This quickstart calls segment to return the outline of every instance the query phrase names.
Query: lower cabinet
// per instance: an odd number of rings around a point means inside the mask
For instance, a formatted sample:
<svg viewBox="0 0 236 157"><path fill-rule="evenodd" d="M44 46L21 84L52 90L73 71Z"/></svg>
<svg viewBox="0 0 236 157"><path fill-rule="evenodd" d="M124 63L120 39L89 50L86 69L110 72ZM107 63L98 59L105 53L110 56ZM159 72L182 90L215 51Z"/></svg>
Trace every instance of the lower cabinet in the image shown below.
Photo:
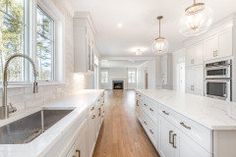
<svg viewBox="0 0 236 157"><path fill-rule="evenodd" d="M75 142L68 152L66 156L67 157L92 157L93 153L96 143L99 133L103 121L104 111L103 107L104 105L104 96L101 96L98 101L98 102L93 105L89 108L88 116L87 117L81 125L76 139Z"/></svg>
<svg viewBox="0 0 236 157"><path fill-rule="evenodd" d="M179 137L176 131L176 128L170 123L166 120L164 119L166 118L161 117L160 140L160 148L159 152L162 157L178 157L178 147L179 141L178 139Z"/></svg>
<svg viewBox="0 0 236 157"><path fill-rule="evenodd" d="M87 146L86 138L87 122L87 121L86 119L84 123L83 121L83 123L80 127L79 131L78 132L77 138L75 142L71 148L68 154L67 153L67 157L86 157L88 156L87 149L86 144Z"/></svg>
<svg viewBox="0 0 236 157"><path fill-rule="evenodd" d="M136 102L141 102L136 104L136 112L139 120L150 140L156 149L159 153L161 157L213 157L213 153L208 151L207 144L204 149L204 145L208 140L208 135L210 139L212 135L208 133L209 129L199 129L203 126L195 128L196 123L191 123L187 118L183 119L183 117L179 115L175 112L162 105L143 95L137 97L140 99ZM202 143L201 139L205 139L206 142ZM188 121L188 125L184 124ZM197 133L196 129L199 131Z"/></svg>
<svg viewBox="0 0 236 157"><path fill-rule="evenodd" d="M190 138L184 134L180 132L179 137L180 135L178 146L179 152L179 156L182 157L191 157L189 156L194 157L212 157L212 154L209 153L195 142Z"/></svg>

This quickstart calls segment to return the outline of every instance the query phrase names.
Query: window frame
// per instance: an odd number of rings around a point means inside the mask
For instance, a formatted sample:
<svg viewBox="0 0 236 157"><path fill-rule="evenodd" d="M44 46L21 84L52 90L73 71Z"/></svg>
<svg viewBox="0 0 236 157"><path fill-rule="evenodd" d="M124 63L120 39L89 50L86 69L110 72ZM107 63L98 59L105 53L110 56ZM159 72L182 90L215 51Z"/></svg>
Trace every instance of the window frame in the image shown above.
<svg viewBox="0 0 236 157"><path fill-rule="evenodd" d="M56 57L56 38L57 34L56 30L56 26L54 18L48 14L45 10L41 8L40 4L37 4L36 8L36 12L35 27L36 27L35 30L36 30L35 35L36 39L35 40L35 53L37 50L36 51L37 43L37 39L36 41L37 37L37 9L39 9L49 18L53 21L53 34L52 38L53 44L52 50L53 48L52 61L53 61L52 65L52 69L51 73L52 77L51 80L38 80L41 82L54 82L56 78L55 75L56 77L56 60L57 62ZM34 53L34 60L36 61L37 59L36 55Z"/></svg>
<svg viewBox="0 0 236 157"><path fill-rule="evenodd" d="M100 83L102 84L106 84L109 83L109 74L108 70L104 70L102 71L101 72L101 79ZM104 80L103 77L103 73L106 73L106 79L105 80L107 81L102 81Z"/></svg>
<svg viewBox="0 0 236 157"><path fill-rule="evenodd" d="M49 17L51 17L54 21L54 66L54 70L53 72L54 78L53 80L43 81L38 81L42 84L65 84L65 62L64 58L65 54L64 52L65 48L64 41L65 37L65 18L63 14L61 12L55 5L53 2L46 0L34 0L34 19L35 21L36 19L36 10L38 5ZM33 38L34 46L34 51L31 52L35 52L36 44L36 27L37 26L33 26L34 32ZM33 57L36 61L36 57L34 53L33 56L34 55ZM37 23L34 21L34 25Z"/></svg>
<svg viewBox="0 0 236 157"><path fill-rule="evenodd" d="M24 38L23 53L31 57L36 62L36 56L34 52L36 52L36 37L37 33L36 29L37 23L37 12L36 12L38 7L51 18L54 20L54 31L53 36L54 40L53 67L52 76L53 76L52 80L39 80L39 85L52 85L65 84L65 71L64 66L65 68L64 52L65 26L65 18L61 11L57 8L53 2L46 0L31 0L33 1L24 0L24 18L23 16L24 22ZM30 83L33 79L32 68L30 64L23 58L23 70L24 72L23 77L24 77L23 81L9 81L9 88L27 87L32 83Z"/></svg>
<svg viewBox="0 0 236 157"><path fill-rule="evenodd" d="M27 0L22 0L23 2L23 18L22 16L23 22L21 23L25 26L22 26L23 30L22 31L22 36L23 34L22 40L24 43L22 45L22 54L29 55L30 57L29 48L30 43L29 41L30 23L29 12L30 14L29 8L30 10L30 4L31 2ZM22 66L21 70L22 74L21 79L23 81L8 81L10 82L8 83L15 84L24 84L28 82L29 82L28 72L29 66L28 68L28 63L24 60L26 59L22 59ZM2 59L7 59L9 58L5 58L1 55L0 55L2 58L0 60L3 64L0 66L4 66L4 64ZM10 15L4 11L0 10L3 14L5 14L10 17L12 16ZM1 67L2 69L2 74L3 72L3 67ZM1 53L3 52L0 49ZM0 80L1 83L3 81L1 80ZM9 80L9 76L8 79Z"/></svg>
<svg viewBox="0 0 236 157"><path fill-rule="evenodd" d="M137 73L135 69L128 69L128 83L133 84L137 83L136 77ZM130 81L131 75L130 77L130 73L133 73L134 77L133 75L131 80Z"/></svg>

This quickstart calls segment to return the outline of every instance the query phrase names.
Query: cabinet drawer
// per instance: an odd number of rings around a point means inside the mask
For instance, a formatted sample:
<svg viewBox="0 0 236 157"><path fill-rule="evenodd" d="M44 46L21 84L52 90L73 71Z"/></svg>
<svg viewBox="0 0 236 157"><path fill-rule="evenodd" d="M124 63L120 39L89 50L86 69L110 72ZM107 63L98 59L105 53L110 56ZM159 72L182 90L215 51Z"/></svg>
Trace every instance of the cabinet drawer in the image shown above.
<svg viewBox="0 0 236 157"><path fill-rule="evenodd" d="M203 126L189 119L182 115L177 113L171 109L167 108L169 107L161 106L162 116L164 117L170 122L180 129L183 133L187 135L192 139L198 144L210 153L212 153L212 142L211 144L212 138L212 131Z"/></svg>
<svg viewBox="0 0 236 157"><path fill-rule="evenodd" d="M159 129L158 131L159 125L159 121L157 122L153 122L151 118L147 115L144 112L143 117L143 127L146 133L153 144L156 148L159 146Z"/></svg>
<svg viewBox="0 0 236 157"><path fill-rule="evenodd" d="M191 138L197 143L202 146L202 147L210 153L212 153L213 152L212 147L212 134L211 130L189 119L179 114L174 114L175 117L178 121L177 127L185 134L189 136Z"/></svg>

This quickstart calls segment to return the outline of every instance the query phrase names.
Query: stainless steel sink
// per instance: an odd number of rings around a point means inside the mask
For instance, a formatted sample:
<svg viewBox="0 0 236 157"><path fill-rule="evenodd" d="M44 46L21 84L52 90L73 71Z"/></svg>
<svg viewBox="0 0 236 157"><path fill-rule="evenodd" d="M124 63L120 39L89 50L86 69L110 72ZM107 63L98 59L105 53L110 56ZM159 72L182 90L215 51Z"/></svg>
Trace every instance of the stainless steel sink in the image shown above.
<svg viewBox="0 0 236 157"><path fill-rule="evenodd" d="M56 123L71 112L74 110L57 110L45 109L40 111L39 111L21 119L1 127L0 128L0 144L19 144L28 143L37 137Z"/></svg>

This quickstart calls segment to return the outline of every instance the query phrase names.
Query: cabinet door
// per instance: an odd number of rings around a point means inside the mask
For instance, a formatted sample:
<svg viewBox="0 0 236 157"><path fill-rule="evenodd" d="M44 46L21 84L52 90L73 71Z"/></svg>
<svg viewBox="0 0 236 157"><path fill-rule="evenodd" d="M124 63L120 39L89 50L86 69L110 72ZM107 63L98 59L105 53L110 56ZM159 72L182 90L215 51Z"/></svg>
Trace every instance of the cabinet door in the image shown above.
<svg viewBox="0 0 236 157"><path fill-rule="evenodd" d="M186 92L189 93L194 93L194 74L193 76L194 72L192 67L187 67L186 70Z"/></svg>
<svg viewBox="0 0 236 157"><path fill-rule="evenodd" d="M217 57L218 56L217 51L218 53L218 36L217 34L205 40L204 45L205 49L204 54L204 58L207 62L207 60L211 60Z"/></svg>
<svg viewBox="0 0 236 157"><path fill-rule="evenodd" d="M97 139L95 139L96 123L95 124L96 114L95 116L94 112L92 112L89 117L88 122L88 130L87 134L88 138L88 149L89 155L91 155L93 150L94 144L95 146L95 140Z"/></svg>
<svg viewBox="0 0 236 157"><path fill-rule="evenodd" d="M194 90L194 94L201 95L203 95L203 76L204 78L203 73L203 66L197 66L193 68L193 73L191 77L193 78L193 80L194 84L193 82L194 88L193 86Z"/></svg>
<svg viewBox="0 0 236 157"><path fill-rule="evenodd" d="M203 64L203 56L204 48L203 44L204 46L203 42L201 42L197 44L193 47L195 48L194 51L194 55L193 55L195 59L194 62L195 60L194 64L197 65Z"/></svg>
<svg viewBox="0 0 236 157"><path fill-rule="evenodd" d="M191 47L187 48L186 51L186 66L189 66L194 65L194 58L195 60L193 53L194 55L195 49L192 45Z"/></svg>
<svg viewBox="0 0 236 157"><path fill-rule="evenodd" d="M80 129L78 137L76 143L76 147L75 151L76 157L88 157L88 147L87 149L89 142L88 144L87 135L87 129L88 131L87 124L87 119L82 125Z"/></svg>
<svg viewBox="0 0 236 157"><path fill-rule="evenodd" d="M200 43L193 45L187 49L186 50L186 64L187 66L196 65L203 64L203 51L204 51L203 47L203 43L201 41Z"/></svg>
<svg viewBox="0 0 236 157"><path fill-rule="evenodd" d="M201 65L197 66L189 67L186 68L186 92L188 93L200 95L203 95L203 66Z"/></svg>
<svg viewBox="0 0 236 157"><path fill-rule="evenodd" d="M76 150L76 144L74 144L71 148L69 152L66 156L67 157L77 157Z"/></svg>
<svg viewBox="0 0 236 157"><path fill-rule="evenodd" d="M176 132L175 131L175 127L170 123L166 120L164 119L166 118L161 117L160 136L160 152L161 156L166 157L178 157L178 136ZM173 136L174 134L176 135L175 138L175 143L176 148L175 149L172 143L174 142L173 140Z"/></svg>
<svg viewBox="0 0 236 157"><path fill-rule="evenodd" d="M168 56L166 55L162 56L161 57L161 73L162 85L167 85L168 83L167 76L168 78L167 74L168 76L167 72L168 74L168 66L167 68L168 60Z"/></svg>
<svg viewBox="0 0 236 157"><path fill-rule="evenodd" d="M232 56L232 37L233 39L232 34L232 28L230 28L220 33L219 34L218 38L219 40L219 50L218 54L219 52L218 56L221 57L225 57Z"/></svg>
<svg viewBox="0 0 236 157"><path fill-rule="evenodd" d="M183 133L181 135L180 133L179 144L179 157L211 157L213 156L209 153L195 142L189 137L187 136Z"/></svg>

